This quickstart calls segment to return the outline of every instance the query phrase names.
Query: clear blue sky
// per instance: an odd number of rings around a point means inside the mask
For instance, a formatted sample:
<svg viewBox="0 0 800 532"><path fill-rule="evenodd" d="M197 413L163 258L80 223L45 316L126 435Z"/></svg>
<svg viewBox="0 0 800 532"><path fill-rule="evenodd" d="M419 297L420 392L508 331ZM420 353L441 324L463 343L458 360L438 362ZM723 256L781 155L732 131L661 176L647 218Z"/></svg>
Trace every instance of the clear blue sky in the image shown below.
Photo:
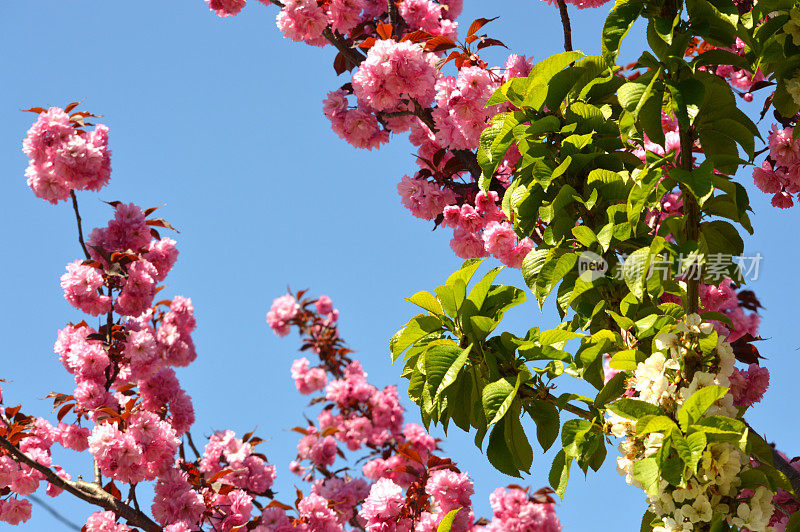
<svg viewBox="0 0 800 532"><path fill-rule="evenodd" d="M23 402L28 412L47 415L48 403L39 399L51 391L72 392L72 381L51 349L58 329L82 318L63 299L58 280L66 264L79 256L71 210L64 202L55 208L34 197L25 184L21 139L35 116L18 110L81 100L111 128L112 183L99 194L79 193L86 228L105 224L111 209L99 200L129 200L143 206L165 205L159 212L179 228L180 259L168 279L167 294L191 296L196 308L198 361L177 373L196 404L195 440L226 427L243 434L255 426L268 440L261 449L280 468L276 488L285 501L293 500L295 477L285 468L296 452L297 434L286 430L301 423L304 403L289 377L289 365L296 356L297 338L278 339L265 326L265 314L273 298L284 293L287 285L330 295L341 312L341 332L360 357L375 385L397 384L406 398L399 367L390 366L386 341L415 311L403 298L436 285L461 264L448 247L448 234L412 217L400 204L395 183L415 167L408 142L400 137L379 151L356 151L335 136L321 112L322 97L348 80L332 72L332 48L320 49L285 41L274 26L275 10L253 1L237 18L217 19L201 0L174 2L143 0L136 2L36 0L8 3L0 20L2 83L0 87L0 182L4 303L0 312L0 333L5 340L1 356L6 402ZM749 172L744 176L756 211L756 236L747 239L747 250L764 254L761 279L752 285L765 305L762 352L767 357L773 383L767 398L747 418L790 455L800 454L796 411L798 263L798 209L777 212L750 183ZM644 507L643 496L616 474L612 452L601 472L587 478L575 470L559 516L567 529L637 530ZM539 0L467 1L462 27L476 17L502 17L485 28L515 51L541 59L562 49L558 10ZM467 435L454 428L442 446L476 479L475 513L489 515L488 495L493 488L513 481L493 470ZM571 8L576 48L597 54L604 9L579 11ZM507 314L506 327L520 333L534 324L553 325L552 304L541 315L532 301ZM545 485L554 451L536 454L531 477L521 483L537 488ZM51 503L81 525L92 508L63 494ZM62 530L62 526L36 507L29 530ZM90 472L86 460L64 453L56 457L73 474ZM501 281L523 287L520 272L509 271ZM626 47L630 61L640 40L632 36ZM408 419L419 419L414 405L408 403Z"/></svg>

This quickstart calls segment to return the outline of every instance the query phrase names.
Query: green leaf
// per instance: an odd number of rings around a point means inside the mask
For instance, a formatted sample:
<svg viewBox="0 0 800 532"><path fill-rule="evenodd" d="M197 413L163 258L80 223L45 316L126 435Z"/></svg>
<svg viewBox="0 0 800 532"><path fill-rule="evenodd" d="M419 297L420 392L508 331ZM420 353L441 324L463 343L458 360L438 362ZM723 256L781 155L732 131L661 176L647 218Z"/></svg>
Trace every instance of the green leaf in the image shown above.
<svg viewBox="0 0 800 532"><path fill-rule="evenodd" d="M507 379L501 379L486 385L482 393L482 401L484 410L487 420L490 420L488 424L492 425L498 422L506 413L510 407L512 402L515 398L521 382L522 374L518 373L514 386Z"/></svg>
<svg viewBox="0 0 800 532"><path fill-rule="evenodd" d="M602 55L610 66L615 64L620 48L621 43L640 14L644 3L640 0L618 0L610 11L604 23L602 34Z"/></svg>
<svg viewBox="0 0 800 532"><path fill-rule="evenodd" d="M685 438L678 431L674 431L671 437L675 448L680 458L693 474L696 474L698 465L707 443L705 434L701 432L694 433Z"/></svg>
<svg viewBox="0 0 800 532"><path fill-rule="evenodd" d="M651 247L646 247L637 250L630 254L625 261L623 267L624 281L633 295L641 302L645 293L645 279L648 273L651 255Z"/></svg>
<svg viewBox="0 0 800 532"><path fill-rule="evenodd" d="M560 428L560 420L558 408L553 404L541 400L535 399L527 409L529 414L536 423L537 431L537 438L543 450L546 451L550 448L558 436Z"/></svg>
<svg viewBox="0 0 800 532"><path fill-rule="evenodd" d="M665 413L657 406L647 402L635 399L626 398L622 398L608 405L607 409L624 418L635 420L648 415L662 415Z"/></svg>
<svg viewBox="0 0 800 532"><path fill-rule="evenodd" d="M451 532L454 521L458 512L464 508L457 508L447 513L442 519L437 528L437 532Z"/></svg>
<svg viewBox="0 0 800 532"><path fill-rule="evenodd" d="M740 256L744 250L744 243L739 233L734 226L725 221L719 220L714 221L704 222L700 225L701 235L701 239L705 242L708 255L720 253L726 255Z"/></svg>
<svg viewBox="0 0 800 532"><path fill-rule="evenodd" d="M699 420L712 405L726 394L729 389L721 386L713 385L698 390L687 399L678 411L676 415L682 429L687 432L689 426Z"/></svg>
<svg viewBox="0 0 800 532"><path fill-rule="evenodd" d="M533 289L539 303L541 309L544 302L548 296L559 282L561 282L565 275L574 268L578 258L577 253L565 253L559 257L546 262L536 279L535 285Z"/></svg>
<svg viewBox="0 0 800 532"><path fill-rule="evenodd" d="M462 349L456 345L449 346L445 345L437 345L427 350L425 356L425 361L427 380L434 393L434 400L438 400L442 394L456 379L468 359L473 344L470 344L467 348Z"/></svg>
<svg viewBox="0 0 800 532"><path fill-rule="evenodd" d="M597 237L592 230L588 227L584 225L573 227L571 231L580 244L588 248L592 246L593 244L598 242Z"/></svg>
<svg viewBox="0 0 800 532"><path fill-rule="evenodd" d="M563 500L569 478L569 472L573 459L572 457L567 457L563 449L556 454L548 477L551 486L561 498Z"/></svg>
<svg viewBox="0 0 800 532"><path fill-rule="evenodd" d="M428 335L443 329L443 325L440 319L434 316L420 314L411 319L404 328L397 332L390 340L390 351L394 362L409 346Z"/></svg>
<svg viewBox="0 0 800 532"><path fill-rule="evenodd" d="M564 344L571 339L582 338L586 336L585 334L557 329L548 330L540 332L539 337L539 342L544 346L555 346L562 349Z"/></svg>
<svg viewBox="0 0 800 532"><path fill-rule="evenodd" d="M636 426L636 430L637 434L643 435L655 432L668 434L674 430L677 430L678 428L674 421L665 415L657 415L653 416L646 416L638 420Z"/></svg>
<svg viewBox="0 0 800 532"><path fill-rule="evenodd" d="M467 301L471 302L476 310L480 311L483 305L494 280L503 267L495 267L488 272L481 280L477 282L471 290L467 298Z"/></svg>
<svg viewBox="0 0 800 532"><path fill-rule="evenodd" d="M581 51L570 51L550 56L536 64L527 78L528 82L525 98L522 105L536 110L540 110L547 96L547 85L554 76L572 63L585 56Z"/></svg>
<svg viewBox="0 0 800 532"><path fill-rule="evenodd" d="M585 463L588 465L589 460L596 450L598 443L598 434L592 431L592 422L582 419L570 419L565 422L561 431L561 437L563 449L567 457L573 457L577 459L579 463Z"/></svg>
<svg viewBox="0 0 800 532"><path fill-rule="evenodd" d="M628 376L625 372L620 372L613 376L603 387L597 395L595 399L595 406L599 409L603 409L608 402L618 398L625 392L626 386L626 380Z"/></svg>
<svg viewBox="0 0 800 532"><path fill-rule="evenodd" d="M702 207L706 200L710 198L714 191L713 184L713 174L714 170L709 161L703 161L705 162L692 171L683 170L676 168L670 170L670 176L675 178L679 182L685 184L697 200L699 205Z"/></svg>
<svg viewBox="0 0 800 532"><path fill-rule="evenodd" d="M499 322L488 317L482 316L470 316L470 323L472 336L477 340L484 340L499 324Z"/></svg>
<svg viewBox="0 0 800 532"><path fill-rule="evenodd" d="M651 495L657 495L660 479L660 475L658 463L654 457L650 457L634 462L632 469L632 476L640 482L644 491Z"/></svg>
<svg viewBox="0 0 800 532"><path fill-rule="evenodd" d="M426 310L437 316L441 316L443 313L442 305L433 295L426 291L421 291L406 299L406 300Z"/></svg>

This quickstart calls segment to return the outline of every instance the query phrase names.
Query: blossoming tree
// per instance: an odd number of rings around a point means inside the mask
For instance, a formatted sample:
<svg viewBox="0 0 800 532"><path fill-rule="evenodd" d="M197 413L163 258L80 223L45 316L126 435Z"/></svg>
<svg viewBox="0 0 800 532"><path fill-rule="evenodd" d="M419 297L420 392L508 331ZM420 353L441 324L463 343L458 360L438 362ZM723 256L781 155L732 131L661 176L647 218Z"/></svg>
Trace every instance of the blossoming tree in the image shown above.
<svg viewBox="0 0 800 532"><path fill-rule="evenodd" d="M606 10L600 56L573 51L568 5L558 0L566 52L538 61L512 54L503 67L489 67L479 52L503 43L482 33L490 19L474 20L459 40L460 1L261 0L278 7L277 26L288 39L338 50L332 64L339 74L355 70L347 83L328 94L322 110L336 133L357 148L374 149L405 131L417 149L418 170L397 185L401 200L414 216L454 230L450 248L467 262L438 288L413 294L408 300L423 309L388 342L392 360L401 360L410 398L419 405L424 425L439 424L476 432L475 441L496 469L516 477L531 469L533 450L521 420L533 419L538 443L545 450L560 442L549 476L553 490L563 497L573 463L585 473L603 466L610 443L619 442L618 472L645 492L650 507L642 521L643 530L798 530L800 476L794 462L768 444L743 416L765 393L770 375L760 364L758 298L743 287L741 228L752 233L748 196L733 174L768 150L768 156L752 173L755 184L780 208L790 208L799 189L800 148L793 129L800 104L799 78L800 10L780 0L753 3L721 0L620 1ZM262 441L252 433L216 432L200 453L189 432L195 413L173 370L195 360L193 304L183 297L154 301L177 256L176 241L160 236L171 224L134 204L113 203L114 219L84 237L75 190L100 190L110 179L108 132L71 104L63 108L31 108L39 116L22 145L31 162L26 173L32 193L52 203L72 201L83 258L70 263L61 280L67 302L99 321L94 329L84 321L61 329L55 348L65 369L76 377L74 393L52 395L58 424L25 415L21 407L3 407L0 428L0 519L18 525L30 516L28 496L44 481L51 496L64 491L100 508L86 523L85 530L377 530L560 530L548 489L499 488L491 496L493 520L477 520L471 511L472 484L420 425L405 424L396 388L375 389L338 334L338 313L329 298L290 293L275 300L266 320L281 337L295 327L317 363L301 357L290 368L298 391L322 406L315 422L295 429L302 435L291 470L311 485L291 506L271 493L276 470L255 447ZM554 291L562 324L547 331L534 326L522 335L496 331L506 311L525 300L525 290L494 283L498 267L471 283L484 258L491 256L518 270L540 306ZM762 117L772 109L776 120L763 151L755 152L759 130L737 104L769 88ZM51 460L54 444L93 456L94 481L75 480ZM634 65L616 66L621 41L639 19L647 27L647 47ZM217 16L236 15L245 0L206 0ZM136 485L156 482L150 513L138 505ZM345 450L364 461L361 471L332 467ZM595 390L591 397L574 391L567 377L583 380ZM603 2L574 2L578 8L601 7Z"/></svg>

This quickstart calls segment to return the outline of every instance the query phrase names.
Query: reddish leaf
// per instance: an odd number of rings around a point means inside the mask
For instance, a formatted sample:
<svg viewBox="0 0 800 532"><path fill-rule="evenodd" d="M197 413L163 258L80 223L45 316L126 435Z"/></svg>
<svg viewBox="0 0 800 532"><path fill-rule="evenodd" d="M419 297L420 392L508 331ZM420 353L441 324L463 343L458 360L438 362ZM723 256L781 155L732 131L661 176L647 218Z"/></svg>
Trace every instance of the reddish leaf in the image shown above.
<svg viewBox="0 0 800 532"><path fill-rule="evenodd" d="M299 433L305 435L303 436L308 435L308 434L307 430L300 427L293 427L291 430Z"/></svg>
<svg viewBox="0 0 800 532"><path fill-rule="evenodd" d="M267 504L265 508L271 508L275 507L280 508L284 510L291 510L294 508L293 507L275 500L274 500Z"/></svg>
<svg viewBox="0 0 800 532"><path fill-rule="evenodd" d="M369 37L357 45L362 49L365 50L369 50L377 41L378 40L373 37Z"/></svg>
<svg viewBox="0 0 800 532"><path fill-rule="evenodd" d="M153 207L147 208L144 212L145 217L149 216L151 214L159 208L161 207L159 206L155 207Z"/></svg>
<svg viewBox="0 0 800 532"><path fill-rule="evenodd" d="M379 23L376 29L376 32L382 39L387 40L392 38L393 30L392 25L385 23Z"/></svg>
<svg viewBox="0 0 800 532"><path fill-rule="evenodd" d="M251 431L245 434L242 439L243 442L247 442L254 434L257 429L257 427Z"/></svg>
<svg viewBox="0 0 800 532"><path fill-rule="evenodd" d="M66 415L70 412L75 405L71 403L69 403L61 407L57 415L57 418L60 423Z"/></svg>
<svg viewBox="0 0 800 532"><path fill-rule="evenodd" d="M121 493L119 489L117 488L112 480L104 486L104 490L115 498L117 499L121 499Z"/></svg>
<svg viewBox="0 0 800 532"><path fill-rule="evenodd" d="M478 50L492 46L500 46L508 48L502 41L496 39L488 38L482 38L480 43L478 44L477 49Z"/></svg>
<svg viewBox="0 0 800 532"><path fill-rule="evenodd" d="M483 18L479 18L473 21L468 29L467 36L470 36L474 34L486 24L500 17L495 17L490 19Z"/></svg>
<svg viewBox="0 0 800 532"><path fill-rule="evenodd" d="M213 483L234 471L232 470L234 469L223 469L215 474L207 480L209 483Z"/></svg>
<svg viewBox="0 0 800 532"><path fill-rule="evenodd" d="M330 436L337 433L339 431L337 428L333 427L328 427L322 431L320 435L322 437Z"/></svg>
<svg viewBox="0 0 800 532"><path fill-rule="evenodd" d="M416 43L423 42L428 40L434 36L427 32L421 30L417 30L406 34L403 36L400 42L410 41Z"/></svg>
<svg viewBox="0 0 800 532"><path fill-rule="evenodd" d="M21 110L23 112L31 112L39 114L47 112L47 110L43 108L39 107L32 107L32 108Z"/></svg>
<svg viewBox="0 0 800 532"><path fill-rule="evenodd" d="M64 110L67 113L69 113L78 106L80 102L72 102L65 107Z"/></svg>
<svg viewBox="0 0 800 532"><path fill-rule="evenodd" d="M456 43L451 39L447 37L443 36L435 36L427 41L425 47L426 50L432 52L440 52L457 47Z"/></svg>
<svg viewBox="0 0 800 532"><path fill-rule="evenodd" d="M333 65L335 71L337 75L341 75L343 73L348 70L347 67L347 61L345 56L340 51L336 56L334 60Z"/></svg>
<svg viewBox="0 0 800 532"><path fill-rule="evenodd" d="M151 226L155 226L173 230L179 233L179 231L173 227L170 223L163 219L159 218L151 219L145 221L146 225Z"/></svg>

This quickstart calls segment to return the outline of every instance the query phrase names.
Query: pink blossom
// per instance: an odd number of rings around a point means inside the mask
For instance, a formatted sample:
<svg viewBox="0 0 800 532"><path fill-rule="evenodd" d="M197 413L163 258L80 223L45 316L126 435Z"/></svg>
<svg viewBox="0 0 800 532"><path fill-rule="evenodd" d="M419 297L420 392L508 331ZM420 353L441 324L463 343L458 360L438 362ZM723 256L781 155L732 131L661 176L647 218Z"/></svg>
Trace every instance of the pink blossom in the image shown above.
<svg viewBox="0 0 800 532"><path fill-rule="evenodd" d="M411 98L424 107L433 101L435 94L434 86L437 74L434 64L435 56L424 51L421 45L409 41L398 43L391 39L378 41L370 49L366 58L352 78L354 92L358 99L377 111L388 111L396 109L399 102L404 98Z"/></svg>
<svg viewBox="0 0 800 532"><path fill-rule="evenodd" d="M758 402L760 402L769 385L769 381L770 377L768 369L755 364L750 364L748 369L744 371L734 367L734 371L730 378L730 390L734 398L734 404L737 406L749 407Z"/></svg>
<svg viewBox="0 0 800 532"><path fill-rule="evenodd" d="M304 519L308 532L338 532L344 530L342 526L339 522L337 514L328 506L328 500L316 494L312 493L301 500L298 504L298 509L300 516Z"/></svg>
<svg viewBox="0 0 800 532"><path fill-rule="evenodd" d="M527 493L521 489L513 488L508 489L498 488L489 496L495 519L486 527L486 532L526 532L532 530L544 532L561 532L561 526L555 512L554 504L532 502Z"/></svg>
<svg viewBox="0 0 800 532"><path fill-rule="evenodd" d="M302 41L314 46L325 46L327 42L322 33L328 23L328 19L324 10L317 4L316 0L286 0L283 7L277 17L277 26L283 33L285 37L295 41Z"/></svg>
<svg viewBox="0 0 800 532"><path fill-rule="evenodd" d="M164 280L176 261L179 253L176 247L176 243L173 239L167 238L163 238L159 240L151 240L146 251L141 256L156 267L157 273L155 277L156 281L161 282Z"/></svg>
<svg viewBox="0 0 800 532"><path fill-rule="evenodd" d="M454 235L450 243L451 248L457 256L464 259L473 258L478 258L487 257L489 254L485 247L485 243L481 236L460 228L454 231Z"/></svg>
<svg viewBox="0 0 800 532"><path fill-rule="evenodd" d="M211 10L215 12L216 15L223 17L233 16L239 13L246 4L246 0L205 0Z"/></svg>
<svg viewBox="0 0 800 532"><path fill-rule="evenodd" d="M112 511L96 511L88 517L84 530L87 532L128 532L132 529L126 525L116 523L116 517Z"/></svg>
<svg viewBox="0 0 800 532"><path fill-rule="evenodd" d="M300 309L300 305L293 296L287 294L274 300L270 310L267 314L267 322L276 334L280 336L287 336L290 330L290 322L298 313Z"/></svg>
<svg viewBox="0 0 800 532"><path fill-rule="evenodd" d="M96 268L86 265L81 261L77 260L67 265L67 272L61 278L61 285L64 290L64 297L73 306L93 316L105 314L111 309L111 298L98 292L103 285L103 276Z"/></svg>
<svg viewBox="0 0 800 532"><path fill-rule="evenodd" d="M333 28L342 34L346 34L356 27L360 20L360 16L364 4L363 0L332 0L328 7L329 9L328 20Z"/></svg>
<svg viewBox="0 0 800 532"><path fill-rule="evenodd" d="M29 500L25 499L19 499L13 497L5 500L0 500L0 521L6 522L12 525L19 525L19 524L27 521L31 516L31 504Z"/></svg>
<svg viewBox="0 0 800 532"><path fill-rule="evenodd" d="M137 317L146 311L152 305L156 290L158 271L148 260L140 259L128 266L127 276L122 289L114 304L115 310L120 314L133 317Z"/></svg>
<svg viewBox="0 0 800 532"><path fill-rule="evenodd" d="M395 522L403 505L405 498L402 488L391 480L384 478L380 478L371 488L369 494L363 503L360 515L366 522L366 531L377 531L394 530L394 528L388 528L381 526L383 525Z"/></svg>
<svg viewBox="0 0 800 532"><path fill-rule="evenodd" d="M319 367L313 368L309 368L310 362L304 357L293 362L291 372L292 377L295 381L296 388L302 394L306 395L322 389L327 385L327 375L324 369Z"/></svg>

